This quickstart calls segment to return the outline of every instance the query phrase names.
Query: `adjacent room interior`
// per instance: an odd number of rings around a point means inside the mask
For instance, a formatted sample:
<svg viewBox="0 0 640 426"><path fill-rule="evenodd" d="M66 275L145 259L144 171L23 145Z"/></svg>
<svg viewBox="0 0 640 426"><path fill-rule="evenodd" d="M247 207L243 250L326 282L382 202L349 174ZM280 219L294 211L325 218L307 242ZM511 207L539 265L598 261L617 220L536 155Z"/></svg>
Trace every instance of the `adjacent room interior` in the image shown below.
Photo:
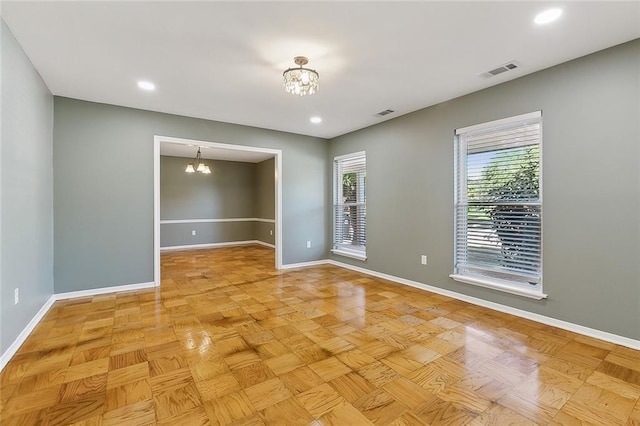
<svg viewBox="0 0 640 426"><path fill-rule="evenodd" d="M640 424L640 80L640 2L139 2L1 2L0 295L0 424L433 424Z"/></svg>
<svg viewBox="0 0 640 426"><path fill-rule="evenodd" d="M258 244L275 249L275 268L281 267L281 252L275 242L281 240L279 217L281 186L277 178L278 174L277 165L281 163L281 151L164 137L156 139L155 143L159 145L154 160L158 165L159 172L154 175L155 194L154 215L154 251L157 264L161 251L219 247L233 245ZM162 278L155 272L154 283L159 286ZM159 264L154 269L158 272Z"/></svg>

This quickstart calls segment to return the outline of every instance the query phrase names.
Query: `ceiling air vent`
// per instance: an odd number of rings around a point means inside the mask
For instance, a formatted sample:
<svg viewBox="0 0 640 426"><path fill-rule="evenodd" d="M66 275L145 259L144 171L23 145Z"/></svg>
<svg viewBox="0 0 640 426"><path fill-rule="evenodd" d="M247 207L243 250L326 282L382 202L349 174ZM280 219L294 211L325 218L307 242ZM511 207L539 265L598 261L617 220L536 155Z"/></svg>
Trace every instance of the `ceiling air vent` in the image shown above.
<svg viewBox="0 0 640 426"><path fill-rule="evenodd" d="M516 62L512 61L511 61L487 72L481 74L481 76L485 77L486 78L490 78L511 70L518 68L518 64Z"/></svg>
<svg viewBox="0 0 640 426"><path fill-rule="evenodd" d="M386 109L376 114L378 116L385 116L389 114L394 113L395 111L390 109Z"/></svg>

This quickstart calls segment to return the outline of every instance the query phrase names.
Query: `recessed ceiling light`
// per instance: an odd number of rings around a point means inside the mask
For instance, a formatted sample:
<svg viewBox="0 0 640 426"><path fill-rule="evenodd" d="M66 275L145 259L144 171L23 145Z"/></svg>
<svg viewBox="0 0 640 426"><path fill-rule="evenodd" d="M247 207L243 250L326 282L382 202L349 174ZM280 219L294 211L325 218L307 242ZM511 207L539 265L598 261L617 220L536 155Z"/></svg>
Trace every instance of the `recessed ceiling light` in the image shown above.
<svg viewBox="0 0 640 426"><path fill-rule="evenodd" d="M313 116L315 117L311 117L310 120L311 123L318 124L322 122L322 118L318 116Z"/></svg>
<svg viewBox="0 0 640 426"><path fill-rule="evenodd" d="M147 81L138 81L137 84L139 88L144 90L151 91L155 89L155 84L151 82Z"/></svg>
<svg viewBox="0 0 640 426"><path fill-rule="evenodd" d="M563 13L562 9L558 8L553 8L546 10L537 14L534 20L535 23L541 25L549 23L554 21L558 19Z"/></svg>

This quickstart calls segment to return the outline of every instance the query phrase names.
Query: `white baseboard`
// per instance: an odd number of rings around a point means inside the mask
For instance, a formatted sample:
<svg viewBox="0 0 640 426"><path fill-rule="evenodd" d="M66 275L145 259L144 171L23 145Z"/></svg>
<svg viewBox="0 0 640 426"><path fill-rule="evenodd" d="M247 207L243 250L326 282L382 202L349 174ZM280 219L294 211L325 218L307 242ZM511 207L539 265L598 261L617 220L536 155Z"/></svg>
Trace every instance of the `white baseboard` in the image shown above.
<svg viewBox="0 0 640 426"><path fill-rule="evenodd" d="M291 264L288 264L282 265L280 269L292 269L316 266L327 264L328 264L332 261L325 259L321 260L313 261ZM339 265L335 264L337 265L335 266L341 266Z"/></svg>
<svg viewBox="0 0 640 426"><path fill-rule="evenodd" d="M50 297L8 348L0 357L0 371L2 371L11 358L12 358L38 324L44 317L56 301L65 299L85 297L110 293L137 290L156 287L152 281L147 283L142 283L100 288L54 294Z"/></svg>
<svg viewBox="0 0 640 426"><path fill-rule="evenodd" d="M254 240L253 243L264 246L275 249L275 245L273 244L268 243L258 240Z"/></svg>
<svg viewBox="0 0 640 426"><path fill-rule="evenodd" d="M54 294L53 297L57 300L62 300L74 298L79 298L111 293L146 289L155 287L155 282L148 282L146 283L142 283L100 288L76 291Z"/></svg>
<svg viewBox="0 0 640 426"><path fill-rule="evenodd" d="M640 350L640 341L611 333L542 315L462 294L448 290L418 282L374 271L340 262L333 260L328 260L326 263L358 272L438 294L446 296L473 304L534 321L605 341L631 348L631 349Z"/></svg>
<svg viewBox="0 0 640 426"><path fill-rule="evenodd" d="M9 361L15 354L38 324L44 317L56 300L53 294L44 304L41 308L22 331L16 338L14 341L0 357L0 370L1 372Z"/></svg>
<svg viewBox="0 0 640 426"><path fill-rule="evenodd" d="M492 302L414 281L328 259L283 265L281 269L292 269L324 265L329 264L398 283L442 295L473 304L559 328L569 331L638 350L640 350L640 341L622 336L534 313ZM153 282L143 283L101 288L55 294L50 297L4 353L0 357L0 373L44 316L56 301L72 298L85 297L103 294L151 288L156 287ZM255 241L242 242L248 244L260 244L270 246L266 243Z"/></svg>
<svg viewBox="0 0 640 426"><path fill-rule="evenodd" d="M196 244L190 245L168 246L159 248L161 252L168 251L188 250L195 249L202 249L213 248L226 247L248 245L254 244L258 244L270 247L275 249L275 246L258 240L246 240L244 241L223 242L219 243Z"/></svg>

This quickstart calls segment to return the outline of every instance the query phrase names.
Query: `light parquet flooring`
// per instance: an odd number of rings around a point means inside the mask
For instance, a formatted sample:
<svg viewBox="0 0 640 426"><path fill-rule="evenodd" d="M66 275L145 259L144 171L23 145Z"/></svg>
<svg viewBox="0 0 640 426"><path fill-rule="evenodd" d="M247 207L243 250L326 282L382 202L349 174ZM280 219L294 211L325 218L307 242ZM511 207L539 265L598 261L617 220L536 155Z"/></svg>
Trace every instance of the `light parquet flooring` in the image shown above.
<svg viewBox="0 0 640 426"><path fill-rule="evenodd" d="M332 266L323 266L287 271L275 271L272 250L258 246L162 253L162 285L160 289L117 293L57 302L2 372L0 393L1 425L205 425L209 424L338 425L640 425L640 352Z"/></svg>

